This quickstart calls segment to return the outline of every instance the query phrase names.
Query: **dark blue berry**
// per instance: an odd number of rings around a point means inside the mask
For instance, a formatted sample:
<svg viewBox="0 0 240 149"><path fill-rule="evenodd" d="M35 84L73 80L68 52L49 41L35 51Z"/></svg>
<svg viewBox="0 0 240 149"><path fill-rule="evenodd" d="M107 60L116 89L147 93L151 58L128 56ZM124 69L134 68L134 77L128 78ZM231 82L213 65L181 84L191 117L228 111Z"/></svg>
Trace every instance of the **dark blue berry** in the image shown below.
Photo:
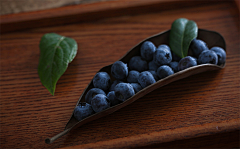
<svg viewBox="0 0 240 149"><path fill-rule="evenodd" d="M156 81L153 76L149 71L143 71L145 72L141 72L138 79L138 83L143 87L141 88L144 88L156 82Z"/></svg>
<svg viewBox="0 0 240 149"><path fill-rule="evenodd" d="M216 64L220 65L225 63L226 59L226 52L224 51L225 50L220 47L212 47L210 50L215 52L217 55L218 59L218 63Z"/></svg>
<svg viewBox="0 0 240 149"><path fill-rule="evenodd" d="M172 62L170 62L169 66L171 67L174 72L178 72L178 62L174 61Z"/></svg>
<svg viewBox="0 0 240 149"><path fill-rule="evenodd" d="M119 83L124 83L122 81L118 80L114 80L109 89L109 91L114 91L115 86Z"/></svg>
<svg viewBox="0 0 240 149"><path fill-rule="evenodd" d="M196 58L195 58L191 56L187 56L183 58L179 61L178 67L178 71L180 71L186 69L190 67L196 66L197 64Z"/></svg>
<svg viewBox="0 0 240 149"><path fill-rule="evenodd" d="M127 80L128 83L137 83L138 82L138 78L140 73L138 71L132 70L131 70L128 75Z"/></svg>
<svg viewBox="0 0 240 149"><path fill-rule="evenodd" d="M218 60L217 54L213 51L209 50L205 50L207 51L203 51L199 56L198 61L199 64L208 64L206 63L211 64L216 64L217 66Z"/></svg>
<svg viewBox="0 0 240 149"><path fill-rule="evenodd" d="M107 98L108 98L110 102L110 106L114 106L120 103L121 103L121 101L117 99L115 95L115 91L112 91L107 94Z"/></svg>
<svg viewBox="0 0 240 149"><path fill-rule="evenodd" d="M190 50L192 51L193 55L193 56L198 57L203 51L208 50L209 50L209 49L204 41L203 41L199 39L193 39L190 45Z"/></svg>
<svg viewBox="0 0 240 149"><path fill-rule="evenodd" d="M129 69L131 70L135 70L139 72L141 72L147 70L148 70L148 65L147 61L146 61L142 58L139 56L135 56L131 58L129 62Z"/></svg>
<svg viewBox="0 0 240 149"><path fill-rule="evenodd" d="M167 45L160 45L155 52L154 55L153 59L156 64L160 66L161 65L165 65L169 64L172 60L172 57L170 49Z"/></svg>
<svg viewBox="0 0 240 149"><path fill-rule="evenodd" d="M91 104L91 102L92 98L98 94L101 94L106 95L104 91L101 89L97 88L93 88L89 90L85 96L85 101L90 104Z"/></svg>
<svg viewBox="0 0 240 149"><path fill-rule="evenodd" d="M159 80L159 79L157 75L156 71L150 70L149 71L153 76L156 82L157 81Z"/></svg>
<svg viewBox="0 0 240 149"><path fill-rule="evenodd" d="M174 74L174 72L171 67L170 67L166 65L162 65L164 66L160 66L157 71L157 76L158 74L159 79L162 79L173 74Z"/></svg>
<svg viewBox="0 0 240 149"><path fill-rule="evenodd" d="M142 88L140 84L136 83L130 83L134 89L135 94L141 90L142 90Z"/></svg>
<svg viewBox="0 0 240 149"><path fill-rule="evenodd" d="M127 83L120 83L116 85L115 88L115 95L118 100L123 101L127 100L128 99L134 95L135 94L134 89L131 84Z"/></svg>
<svg viewBox="0 0 240 149"><path fill-rule="evenodd" d="M105 91L107 91L109 88L111 84L111 80L109 75L107 74L109 73L103 72L99 72L94 76L93 80L93 84L95 88L99 88Z"/></svg>
<svg viewBox="0 0 240 149"><path fill-rule="evenodd" d="M171 52L171 50L169 46L165 44L161 44L161 45L159 45L158 49L160 46L162 47L160 48L164 48Z"/></svg>
<svg viewBox="0 0 240 149"><path fill-rule="evenodd" d="M92 107L95 112L100 112L110 107L110 103L106 96L102 94L98 94L92 98L91 103Z"/></svg>
<svg viewBox="0 0 240 149"><path fill-rule="evenodd" d="M150 61L148 64L149 70L157 71L157 70L159 66L160 65L157 65L154 61Z"/></svg>
<svg viewBox="0 0 240 149"><path fill-rule="evenodd" d="M94 114L94 110L93 110L91 105L87 103L80 103L74 110L74 117L79 121L80 121L85 118L93 114Z"/></svg>
<svg viewBox="0 0 240 149"><path fill-rule="evenodd" d="M121 61L117 61L112 65L111 69L111 73L113 77L119 80L124 80L128 75L128 69L127 64L125 64Z"/></svg>
<svg viewBox="0 0 240 149"><path fill-rule="evenodd" d="M145 41L142 45L140 49L140 51L142 58L148 61L151 61L153 59L153 55L156 50L156 48L154 44L150 41Z"/></svg>

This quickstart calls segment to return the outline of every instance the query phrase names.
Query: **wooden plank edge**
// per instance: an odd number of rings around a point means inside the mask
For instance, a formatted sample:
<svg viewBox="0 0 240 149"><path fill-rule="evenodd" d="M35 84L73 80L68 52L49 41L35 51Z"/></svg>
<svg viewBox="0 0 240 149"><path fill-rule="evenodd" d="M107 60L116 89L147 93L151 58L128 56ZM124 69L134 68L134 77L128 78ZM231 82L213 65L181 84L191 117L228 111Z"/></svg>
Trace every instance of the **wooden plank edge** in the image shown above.
<svg viewBox="0 0 240 149"><path fill-rule="evenodd" d="M234 0L239 12L240 12L240 0Z"/></svg>
<svg viewBox="0 0 240 149"><path fill-rule="evenodd" d="M107 141L104 141L93 143L79 145L66 147L60 149L66 149L87 148L137 148L150 145L174 141L178 140L182 140L200 137L205 136L222 133L230 132L235 131L240 129L240 118L237 119L227 120L226 121L209 123L205 124L187 127L173 129L165 130L159 132L155 132L147 134L138 135L134 136L115 139Z"/></svg>
<svg viewBox="0 0 240 149"><path fill-rule="evenodd" d="M139 1L133 0L117 0L115 1L100 2L94 3L68 6L57 8L38 11L31 12L27 12L15 14L9 14L0 16L0 33L6 33L21 30L35 28L53 26L68 24L80 22L90 21L94 21L99 20L105 18L121 16L128 15L132 15L148 13L152 12L161 11L177 8L182 8L199 5L208 4L214 4L210 2L215 0L203 1L199 1L177 0L137 0Z"/></svg>
<svg viewBox="0 0 240 149"><path fill-rule="evenodd" d="M139 2L131 0L127 3L123 0L118 0L116 1L98 2L94 3L86 4L73 5L60 7L56 8L49 9L36 11L26 12L12 14L8 14L0 16L1 20L1 24L3 24L11 22L16 22L33 20L47 18L60 17L64 15L72 15L82 13L92 12L95 11L99 11L107 9L114 9L118 8L134 6L135 5L140 4L143 2L140 0ZM151 0L147 2L154 2Z"/></svg>
<svg viewBox="0 0 240 149"><path fill-rule="evenodd" d="M146 146L140 147L143 148L184 148L182 149L187 148L240 148L240 141L239 143L240 135L240 130L236 130L236 131L227 132L219 133L211 135L204 136L193 138L181 140L178 140L169 142L154 144Z"/></svg>

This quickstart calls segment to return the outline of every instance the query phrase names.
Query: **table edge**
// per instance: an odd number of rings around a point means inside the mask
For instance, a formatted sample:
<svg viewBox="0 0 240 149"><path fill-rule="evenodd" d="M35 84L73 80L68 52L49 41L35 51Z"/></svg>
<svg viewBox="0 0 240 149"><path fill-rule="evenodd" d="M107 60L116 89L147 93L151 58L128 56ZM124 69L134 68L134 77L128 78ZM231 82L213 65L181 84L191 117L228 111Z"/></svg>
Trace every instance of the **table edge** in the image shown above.
<svg viewBox="0 0 240 149"><path fill-rule="evenodd" d="M114 139L106 141L102 141L94 143L84 144L74 146L70 146L61 148L61 149L65 149L86 148L126 148L126 147L131 148L135 148L149 145L154 144L169 142L178 140L182 140L187 139L199 137L221 133L232 132L230 131L240 130L240 118L229 120L219 122L207 123L205 124L179 128L173 129L163 130L159 132L155 132L138 135L127 137Z"/></svg>

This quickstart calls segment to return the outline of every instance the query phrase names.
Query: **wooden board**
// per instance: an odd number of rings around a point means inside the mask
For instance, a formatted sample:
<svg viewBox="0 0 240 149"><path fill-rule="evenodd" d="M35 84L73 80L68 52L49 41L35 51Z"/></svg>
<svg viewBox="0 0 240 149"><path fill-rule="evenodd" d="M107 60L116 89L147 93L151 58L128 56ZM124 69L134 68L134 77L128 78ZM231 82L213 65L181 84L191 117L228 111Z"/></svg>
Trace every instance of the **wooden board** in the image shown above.
<svg viewBox="0 0 240 149"><path fill-rule="evenodd" d="M62 7L53 9L48 9L43 11L39 11L24 13L12 14L0 16L1 22L1 27L0 32L3 33L20 30L40 27L53 26L57 26L65 24L69 24L78 22L93 21L114 17L129 15L144 14L152 12L158 12L160 7L162 12L164 10L174 9L179 7L183 8L193 6L199 4L203 4L211 2L215 0L203 1L197 1L193 3L184 3L180 0L173 0L169 1L165 0L147 0L149 1L143 0L116 0L114 1L102 2L90 4L80 5L75 5L66 7Z"/></svg>
<svg viewBox="0 0 240 149"><path fill-rule="evenodd" d="M131 7L124 1L117 1L119 7L115 9L110 9L114 2L110 2L88 5L82 5L78 7L90 12L95 12L91 7L101 8L105 5L104 9L98 11L89 16L91 18L67 22L67 15L63 13L59 17L55 16L60 9L55 9L30 13L18 14L23 17L14 20L14 15L1 16L1 34L0 57L0 100L0 128L1 148L62 148L69 147L73 148L90 147L108 148L139 147L150 147L156 144L166 146L163 142L168 142L184 140L197 141L193 139L219 134L223 137L228 138L233 136L236 138L240 125L239 107L240 103L239 82L240 61L239 42L239 13L234 1L220 1L216 3L200 3L180 1L175 2L149 1L153 4L142 1L132 1ZM131 48L145 38L157 33L170 29L172 21L180 17L184 17L195 21L200 28L219 32L225 39L227 47L227 62L224 69L195 75L175 82L155 90L131 104L105 117L86 124L49 145L44 142L45 138L53 136L61 132L64 128L81 94L95 74L99 69L114 62L120 58ZM57 84L55 96L51 96L41 83L37 71L39 55L39 42L42 35L49 32L53 32L73 38L78 42L79 49L77 55ZM77 11L69 16L77 16L86 17L85 13ZM4 24L11 25L13 29L3 31ZM125 11L132 7L136 12L128 15ZM46 14L50 11L48 19L43 19L38 14ZM61 9L71 9L76 10L76 6L69 6ZM94 14L100 17L95 22ZM18 22L27 27L18 27ZM228 147L237 147L236 142ZM33 19L36 15L41 18ZM39 23L45 24L43 28ZM52 23L56 20L59 24Z"/></svg>

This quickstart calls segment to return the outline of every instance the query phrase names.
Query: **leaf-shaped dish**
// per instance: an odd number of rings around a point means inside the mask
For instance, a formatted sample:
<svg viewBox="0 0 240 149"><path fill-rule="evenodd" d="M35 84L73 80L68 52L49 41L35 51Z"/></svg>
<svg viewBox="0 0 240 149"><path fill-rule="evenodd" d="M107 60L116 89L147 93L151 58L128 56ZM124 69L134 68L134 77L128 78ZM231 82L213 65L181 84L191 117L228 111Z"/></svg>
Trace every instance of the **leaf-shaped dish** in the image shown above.
<svg viewBox="0 0 240 149"><path fill-rule="evenodd" d="M80 121L79 121L72 115L70 119L66 125L65 130L57 135L51 138L47 138L45 141L47 144L51 143L58 138L72 130L84 124L102 117L112 113L128 105L147 94L158 88L168 84L174 81L182 79L192 75L208 71L221 69L225 67L225 63L220 66L212 64L204 64L202 65L198 65L178 72L165 78L160 80L153 84L143 89L133 96L127 100L117 105L111 107L101 112L97 113L94 114ZM140 55L140 47L144 41L149 41L153 42L157 47L161 44L165 44L169 45L169 38L170 30L163 32L147 38L138 44L126 53L119 61L123 61L124 63L128 63L128 62L133 56ZM223 48L226 52L226 46L224 38L218 33L213 31L210 31L202 29L198 29L198 36L197 38L202 40L206 42L209 48L216 46ZM92 80L82 94L77 103L76 106L78 106L80 102L85 102L85 96L89 89L93 88L93 83ZM107 66L106 66L99 70L99 72L107 72L110 76L113 81L114 79L111 75L111 68L112 64Z"/></svg>

